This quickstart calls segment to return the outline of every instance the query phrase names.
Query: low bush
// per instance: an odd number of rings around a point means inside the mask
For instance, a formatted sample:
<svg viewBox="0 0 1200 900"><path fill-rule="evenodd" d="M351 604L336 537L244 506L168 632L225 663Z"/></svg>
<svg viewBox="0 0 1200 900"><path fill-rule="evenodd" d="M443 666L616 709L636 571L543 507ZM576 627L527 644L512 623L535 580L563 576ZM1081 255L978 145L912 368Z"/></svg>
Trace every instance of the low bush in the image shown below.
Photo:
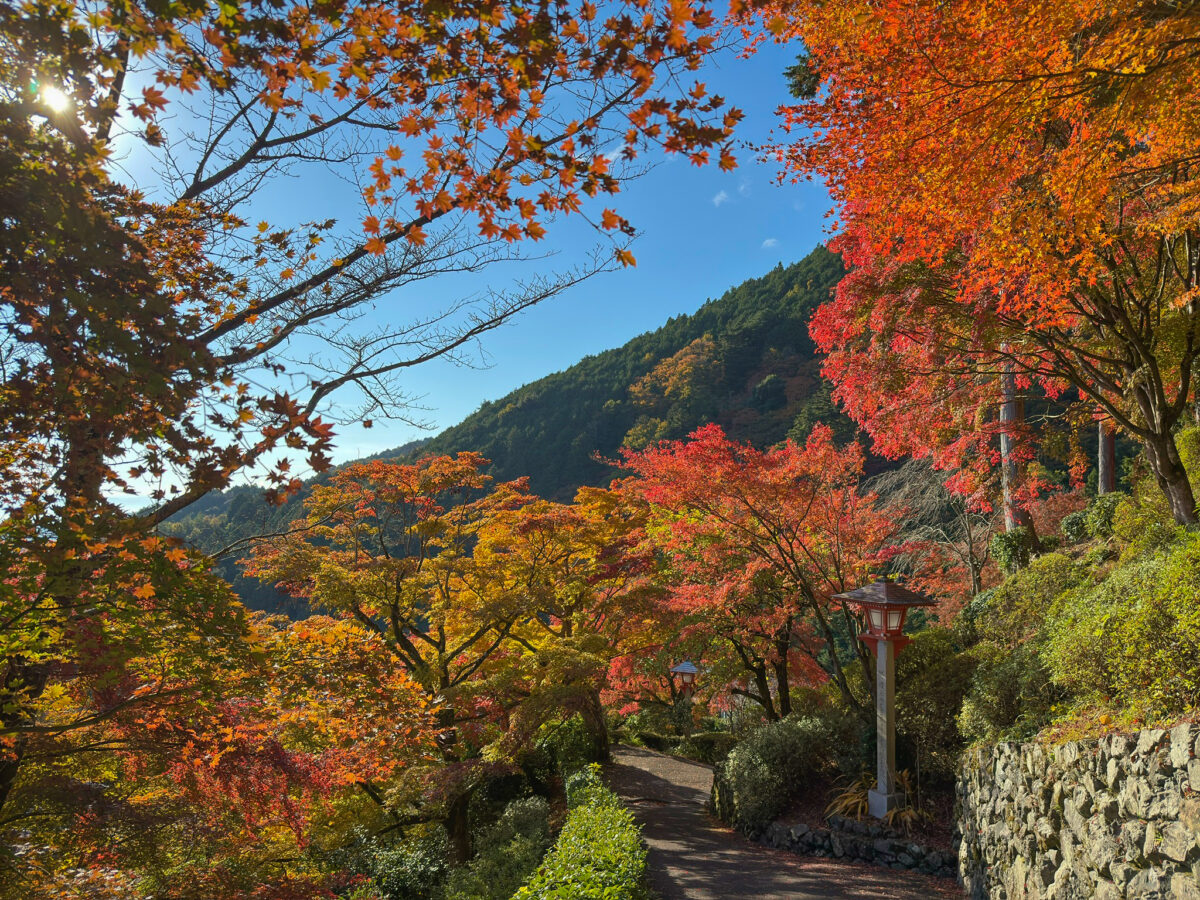
<svg viewBox="0 0 1200 900"><path fill-rule="evenodd" d="M1148 478L1135 489L1133 496L1113 495L1120 497L1112 518L1112 533L1124 547L1120 557L1126 561L1154 552L1168 545L1175 537L1176 529L1163 495Z"/></svg>
<svg viewBox="0 0 1200 900"><path fill-rule="evenodd" d="M1022 739L1033 735L1051 718L1054 705L1065 698L1061 686L1054 683L1043 657L1047 619L1061 595L1086 583L1086 571L1067 556L1055 552L1034 559L1029 566L994 589L978 596L968 608L974 645L968 655L972 676L956 723L963 736L972 741L992 741L1005 738Z"/></svg>
<svg viewBox="0 0 1200 900"><path fill-rule="evenodd" d="M1060 532L1064 540L1069 544L1076 544L1085 540L1089 535L1087 528L1087 510L1081 510L1064 516L1060 524Z"/></svg>
<svg viewBox="0 0 1200 900"><path fill-rule="evenodd" d="M964 698L957 724L964 737L971 741L993 742L1004 739L1028 739L1050 721L1055 704L1063 699L1063 692L1051 681L1051 676L1034 642L1026 642L1011 648L984 641L969 651L974 667L970 687Z"/></svg>
<svg viewBox="0 0 1200 900"><path fill-rule="evenodd" d="M732 749L738 744L738 738L729 732L699 732L691 735L680 744L678 750L680 754L699 761L714 765L724 760Z"/></svg>
<svg viewBox="0 0 1200 900"><path fill-rule="evenodd" d="M1084 701L1097 701L1151 718L1171 718L1194 710L1200 703L1200 606L1200 534L1177 528L1169 545L1118 566L1101 583L1062 594L1052 611L1048 625L1047 662L1055 682Z"/></svg>
<svg viewBox="0 0 1200 900"><path fill-rule="evenodd" d="M634 737L641 745L658 752L669 753L674 753L683 739L675 735L669 735L646 731L635 733Z"/></svg>
<svg viewBox="0 0 1200 900"><path fill-rule="evenodd" d="M1114 513L1127 495L1119 493L1109 493L1097 496L1085 510L1085 527L1087 534L1093 537L1104 538L1112 537L1114 530Z"/></svg>
<svg viewBox="0 0 1200 900"><path fill-rule="evenodd" d="M1086 572L1065 554L1051 553L1037 558L1026 568L971 604L977 639L1008 648L1038 637L1041 633L1046 615L1063 592L1083 583L1086 579Z"/></svg>
<svg viewBox="0 0 1200 900"><path fill-rule="evenodd" d="M513 895L513 900L641 900L647 896L644 886L646 854L640 831L631 814L600 780L597 766L589 766L567 778L566 787L570 811L560 834L535 875Z"/></svg>
<svg viewBox="0 0 1200 900"><path fill-rule="evenodd" d="M445 831L437 826L426 826L415 830L404 839L380 845L373 840L367 840L358 851L351 850L358 858L353 861L339 861L338 865L347 871L359 873L368 879L353 896L381 900L442 900L448 869L448 848Z"/></svg>
<svg viewBox="0 0 1200 900"><path fill-rule="evenodd" d="M713 809L721 819L752 836L759 834L786 806L799 790L833 768L833 740L826 724L814 718L782 720L763 726L733 748L724 762L718 765L714 774Z"/></svg>
<svg viewBox="0 0 1200 900"><path fill-rule="evenodd" d="M897 659L896 705L899 741L911 752L922 775L942 784L953 783L963 742L956 721L977 662L971 654L960 652L950 631L943 628L931 628L913 636L912 642Z"/></svg>
<svg viewBox="0 0 1200 900"><path fill-rule="evenodd" d="M544 798L532 797L511 801L495 823L481 832L475 842L476 854L465 867L453 870L448 880L445 893L447 900L508 900L536 868L550 845L549 806Z"/></svg>
<svg viewBox="0 0 1200 900"><path fill-rule="evenodd" d="M1023 526L993 535L990 546L991 555L1002 572L1014 573L1028 566L1033 556L1035 548L1035 536L1029 528Z"/></svg>

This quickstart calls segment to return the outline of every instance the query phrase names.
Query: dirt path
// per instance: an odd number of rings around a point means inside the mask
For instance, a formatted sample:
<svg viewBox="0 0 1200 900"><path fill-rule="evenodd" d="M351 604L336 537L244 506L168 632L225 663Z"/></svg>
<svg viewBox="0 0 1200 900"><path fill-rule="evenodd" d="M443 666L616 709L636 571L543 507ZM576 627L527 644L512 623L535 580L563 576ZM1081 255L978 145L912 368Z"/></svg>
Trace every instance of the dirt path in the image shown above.
<svg viewBox="0 0 1200 900"><path fill-rule="evenodd" d="M801 857L784 851L769 849L745 839L706 814L703 806L709 795L712 778L711 768L640 748L617 747L606 773L610 785L627 803L642 824L649 851L650 882L665 900L724 900L730 898L865 900L922 900L929 898L962 898L962 891L951 881L840 860Z"/></svg>

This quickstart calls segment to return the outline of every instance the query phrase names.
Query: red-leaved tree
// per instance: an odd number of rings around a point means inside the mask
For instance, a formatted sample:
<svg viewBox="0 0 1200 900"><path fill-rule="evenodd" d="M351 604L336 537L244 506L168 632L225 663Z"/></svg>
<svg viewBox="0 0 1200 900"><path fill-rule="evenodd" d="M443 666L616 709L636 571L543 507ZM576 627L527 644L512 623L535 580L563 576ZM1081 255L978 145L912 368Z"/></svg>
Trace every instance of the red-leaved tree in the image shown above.
<svg viewBox="0 0 1200 900"><path fill-rule="evenodd" d="M904 0L893 3L780 0L755 11L777 36L802 40L808 52L791 72L799 102L783 111L792 140L776 147L777 157L791 176L824 178L839 208L838 248L854 271L813 325L841 399L885 449L960 457L991 451L990 434L1020 439L1018 419L1004 405L1021 386L1082 404L1081 420L1099 410L1140 443L1177 522L1196 522L1196 502L1171 432L1189 407L1200 340L1196 156L1200 137L1190 85L1200 71L1194 38L1200 15L1191 5L1150 5L1132 0L1041 0L1029 3Z"/></svg>
<svg viewBox="0 0 1200 900"><path fill-rule="evenodd" d="M648 500L653 511L647 535L668 559L669 607L683 614L690 627L711 632L738 661L750 684L737 690L760 704L772 719L791 712L790 686L832 679L850 704L860 703L851 686L846 666L859 665L870 675L869 653L852 639L860 627L849 607L830 600L831 595L856 587L888 559L899 522L895 513L880 506L875 496L859 489L864 454L857 444L837 448L827 427L817 426L802 447L790 442L764 452L729 439L717 424L696 430L687 441L662 443L638 452L624 451L623 465L635 474L622 488Z"/></svg>

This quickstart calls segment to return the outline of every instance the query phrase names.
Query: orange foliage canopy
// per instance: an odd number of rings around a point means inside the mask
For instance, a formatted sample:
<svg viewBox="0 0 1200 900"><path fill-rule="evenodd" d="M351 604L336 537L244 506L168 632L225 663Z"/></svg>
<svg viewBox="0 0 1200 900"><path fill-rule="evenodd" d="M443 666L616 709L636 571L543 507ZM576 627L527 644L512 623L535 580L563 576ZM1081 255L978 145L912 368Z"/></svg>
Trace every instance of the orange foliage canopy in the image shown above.
<svg viewBox="0 0 1200 900"><path fill-rule="evenodd" d="M985 435L994 420L1004 371L1054 397L1077 391L1088 415L1097 408L1142 442L1178 521L1194 521L1194 503L1170 431L1187 407L1200 340L1197 239L1200 198L1194 163L1200 130L1191 86L1200 71L1194 40L1200 14L1188 5L1153 6L1131 0L1043 0L1027 3L909 0L833 3L781 0L760 13L780 37L802 39L809 54L793 72L802 101L783 111L794 140L774 148L778 159L794 177L820 176L840 206L838 247L855 270L813 325L842 399L888 451L925 453L954 443L965 431Z"/></svg>

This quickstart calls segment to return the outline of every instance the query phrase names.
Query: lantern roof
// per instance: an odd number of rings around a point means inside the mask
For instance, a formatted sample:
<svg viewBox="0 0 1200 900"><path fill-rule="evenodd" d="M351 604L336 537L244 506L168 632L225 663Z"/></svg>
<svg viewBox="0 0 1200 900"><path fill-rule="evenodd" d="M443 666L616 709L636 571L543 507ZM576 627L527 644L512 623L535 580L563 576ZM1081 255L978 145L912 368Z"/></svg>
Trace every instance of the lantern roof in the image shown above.
<svg viewBox="0 0 1200 900"><path fill-rule="evenodd" d="M698 674L699 670L697 666L690 661L683 661L669 670L674 674Z"/></svg>
<svg viewBox="0 0 1200 900"><path fill-rule="evenodd" d="M877 607L899 607L932 606L936 602L920 594L880 575L875 582L843 593L833 595L831 599L846 601L855 604Z"/></svg>

